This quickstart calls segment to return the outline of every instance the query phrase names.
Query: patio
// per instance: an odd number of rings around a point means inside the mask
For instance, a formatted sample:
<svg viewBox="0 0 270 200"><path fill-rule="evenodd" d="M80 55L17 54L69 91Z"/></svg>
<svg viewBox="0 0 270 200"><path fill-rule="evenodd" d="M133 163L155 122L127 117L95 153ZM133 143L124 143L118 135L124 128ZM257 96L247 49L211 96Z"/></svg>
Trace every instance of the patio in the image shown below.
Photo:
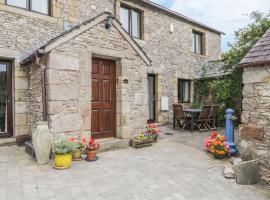
<svg viewBox="0 0 270 200"><path fill-rule="evenodd" d="M100 153L98 162L90 163L84 161L78 162L74 162L71 169L60 171L54 169L49 165L39 166L25 154L22 147L13 146L0 148L0 200L15 199L35 200L40 199L48 200L51 199L73 199L80 200L87 199L104 200L139 199L176 200L195 199L216 200L217 196L221 200L254 200L266 200L270 198L269 187L256 185L254 186L244 186L238 185L232 180L225 179L222 175L222 167L225 161L220 161L214 159L203 151L202 142L208 133L188 132L173 131L171 127L163 126L160 142L150 147L139 149L128 148L115 151Z"/></svg>

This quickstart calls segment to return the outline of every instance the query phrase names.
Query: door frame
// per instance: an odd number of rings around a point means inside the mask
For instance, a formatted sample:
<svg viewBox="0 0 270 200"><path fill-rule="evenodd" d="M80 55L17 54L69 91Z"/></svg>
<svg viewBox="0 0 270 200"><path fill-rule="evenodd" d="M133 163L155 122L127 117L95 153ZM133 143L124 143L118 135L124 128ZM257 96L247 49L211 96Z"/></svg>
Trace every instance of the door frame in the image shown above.
<svg viewBox="0 0 270 200"><path fill-rule="evenodd" d="M116 60L112 59L103 58L98 56L93 56L91 60L91 62L92 64L94 60L104 61L111 62L114 66L114 75L112 83L113 83L112 96L114 96L112 103L112 117L113 115L112 123L113 127L112 129L113 133L112 136L104 137L97 137L97 139L107 138L111 137L115 137L116 139L117 133L117 113L116 102L117 98L116 95L116 91L117 87L116 86L117 78L117 74L116 70L117 65ZM91 82L93 77L92 70L92 69L91 70ZM93 89L93 85L91 85L91 92ZM91 124L92 122L92 116L93 118L92 114L91 115ZM91 113L92 113L92 109L93 109L91 105ZM91 135L92 133L92 125L91 127ZM92 91L91 93L91 97L92 99ZM92 100L91 99L91 104L92 104ZM92 68L92 66L93 67L91 63ZM94 137L95 139L95 136Z"/></svg>
<svg viewBox="0 0 270 200"><path fill-rule="evenodd" d="M0 63L8 64L7 65L7 89L9 100L8 99L7 114L8 114L7 119L7 133L4 133L0 134L0 138L2 138L13 137L14 133L13 132L13 76L12 61L3 59L0 59Z"/></svg>
<svg viewBox="0 0 270 200"><path fill-rule="evenodd" d="M148 80L148 77L152 77L154 82L153 87L153 91L155 98L154 96L155 101L154 99L153 104L154 110L153 108L154 114L153 112L154 117L153 119L149 119L148 118L147 123L155 123L157 119L157 96L156 81L156 74L149 74L151 73L147 74L147 79ZM149 101L149 89L148 91L148 101ZM149 85L146 86L149 88ZM149 110L150 108L150 104L149 105ZM148 81L147 80L147 82L148 85ZM150 102L147 102L149 103L150 103Z"/></svg>

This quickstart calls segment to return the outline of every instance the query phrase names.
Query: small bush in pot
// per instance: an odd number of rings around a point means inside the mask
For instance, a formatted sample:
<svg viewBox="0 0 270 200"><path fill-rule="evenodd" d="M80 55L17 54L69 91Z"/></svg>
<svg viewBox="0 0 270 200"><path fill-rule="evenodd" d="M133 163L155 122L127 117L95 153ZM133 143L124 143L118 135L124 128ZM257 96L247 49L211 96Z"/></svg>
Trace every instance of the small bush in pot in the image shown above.
<svg viewBox="0 0 270 200"><path fill-rule="evenodd" d="M83 159L82 158L82 154L85 147L86 142L86 138L84 137L83 136L81 140L79 137L79 139L76 137L72 137L68 139L69 141L74 143L76 144L76 148L72 155L72 159L76 161L79 160Z"/></svg>
<svg viewBox="0 0 270 200"><path fill-rule="evenodd" d="M96 156L97 152L100 147L100 144L96 142L92 137L88 143L86 143L86 148L85 148L87 156L87 160L89 161L93 161L96 160L97 157Z"/></svg>
<svg viewBox="0 0 270 200"><path fill-rule="evenodd" d="M55 154L55 158L54 163L55 168L65 169L71 167L72 163L72 154L76 149L76 144L65 139L59 141L54 143L52 148L52 152Z"/></svg>

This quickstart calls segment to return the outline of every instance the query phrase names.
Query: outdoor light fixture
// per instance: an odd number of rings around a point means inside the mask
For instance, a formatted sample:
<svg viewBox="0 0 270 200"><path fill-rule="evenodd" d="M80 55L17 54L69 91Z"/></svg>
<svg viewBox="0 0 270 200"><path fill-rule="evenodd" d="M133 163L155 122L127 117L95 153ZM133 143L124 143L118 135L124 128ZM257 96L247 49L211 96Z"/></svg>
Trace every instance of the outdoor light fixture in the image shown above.
<svg viewBox="0 0 270 200"><path fill-rule="evenodd" d="M105 25L106 30L107 29L110 29L112 26L112 18L110 15L110 18L109 16Z"/></svg>

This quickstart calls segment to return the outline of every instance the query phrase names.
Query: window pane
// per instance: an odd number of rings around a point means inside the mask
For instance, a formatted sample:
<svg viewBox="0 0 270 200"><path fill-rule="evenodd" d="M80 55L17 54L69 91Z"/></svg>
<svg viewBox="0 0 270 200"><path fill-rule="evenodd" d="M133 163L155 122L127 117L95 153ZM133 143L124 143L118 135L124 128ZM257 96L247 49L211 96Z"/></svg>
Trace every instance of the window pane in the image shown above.
<svg viewBox="0 0 270 200"><path fill-rule="evenodd" d="M202 38L200 34L197 34L197 53L201 54L202 52L202 45L201 47Z"/></svg>
<svg viewBox="0 0 270 200"><path fill-rule="evenodd" d="M132 36L138 38L140 38L140 13L136 11L132 11Z"/></svg>
<svg viewBox="0 0 270 200"><path fill-rule="evenodd" d="M120 12L120 20L124 29L128 32L129 32L129 10L125 8L121 7Z"/></svg>
<svg viewBox="0 0 270 200"><path fill-rule="evenodd" d="M178 101L184 103L189 103L190 101L190 81L186 80L180 80L182 79L178 80Z"/></svg>
<svg viewBox="0 0 270 200"><path fill-rule="evenodd" d="M196 52L196 35L197 34L193 33L192 42L192 50L195 54Z"/></svg>
<svg viewBox="0 0 270 200"><path fill-rule="evenodd" d="M187 81L185 81L183 85L184 85L184 94L183 97L184 95L183 101L185 102L189 102L189 82Z"/></svg>
<svg viewBox="0 0 270 200"><path fill-rule="evenodd" d="M0 136L2 132L7 132L7 65L5 64L0 63Z"/></svg>
<svg viewBox="0 0 270 200"><path fill-rule="evenodd" d="M46 14L48 14L48 0L31 0L31 9L34 11Z"/></svg>
<svg viewBox="0 0 270 200"><path fill-rule="evenodd" d="M10 5L19 7L23 8L27 8L27 5L26 0L7 0L7 4Z"/></svg>

